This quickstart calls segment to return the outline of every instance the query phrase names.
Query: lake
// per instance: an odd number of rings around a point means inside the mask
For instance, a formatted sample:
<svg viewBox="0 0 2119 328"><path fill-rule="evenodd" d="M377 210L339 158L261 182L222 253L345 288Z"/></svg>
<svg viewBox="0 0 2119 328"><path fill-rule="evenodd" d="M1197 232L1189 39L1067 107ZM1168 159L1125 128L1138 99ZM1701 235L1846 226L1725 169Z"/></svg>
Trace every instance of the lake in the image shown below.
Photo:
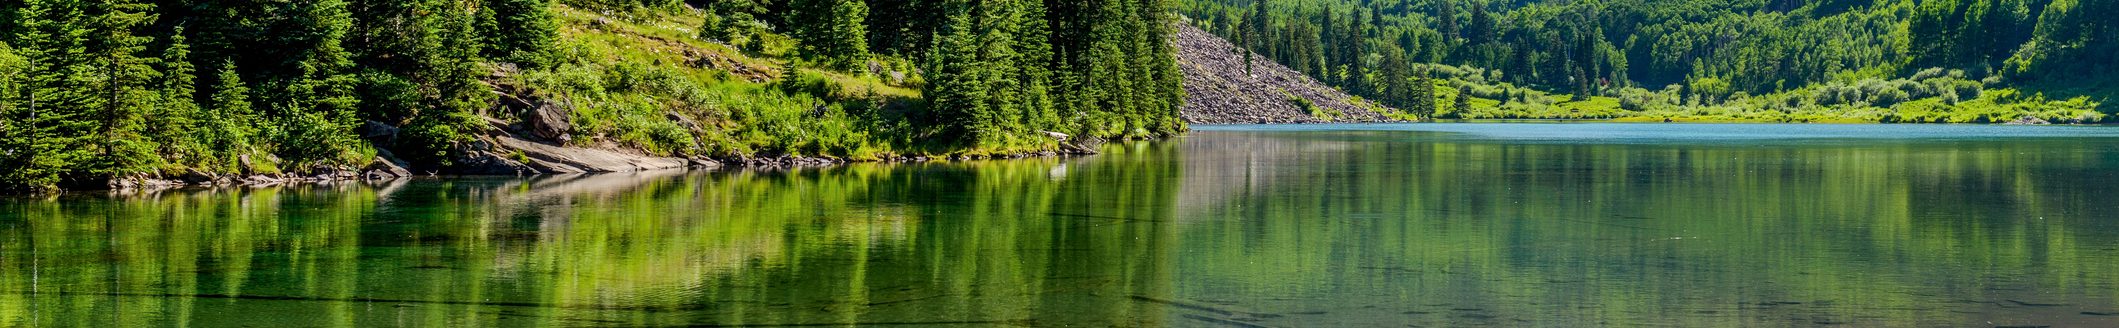
<svg viewBox="0 0 2119 328"><path fill-rule="evenodd" d="M371 184L0 199L0 326L828 326L842 324L937 326L1176 326L1181 327L1436 326L2119 326L2119 141L2119 128L1953 125L1742 125L1573 123L1203 126L1178 140L1108 144L1103 155L1075 158L915 164L869 164L785 171L671 172L548 177L420 179Z"/></svg>

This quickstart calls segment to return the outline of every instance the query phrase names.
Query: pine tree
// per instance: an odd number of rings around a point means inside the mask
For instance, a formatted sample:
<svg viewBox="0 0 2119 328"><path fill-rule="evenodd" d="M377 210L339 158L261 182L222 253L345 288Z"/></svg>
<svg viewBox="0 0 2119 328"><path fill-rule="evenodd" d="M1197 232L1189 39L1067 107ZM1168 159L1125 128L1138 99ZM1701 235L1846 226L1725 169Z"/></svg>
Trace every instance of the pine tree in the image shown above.
<svg viewBox="0 0 2119 328"><path fill-rule="evenodd" d="M726 42L741 45L748 44L753 34L764 28L763 24L757 16L763 13L763 6L759 4L757 0L720 0L708 4L706 8L706 16L700 30L700 37L710 41Z"/></svg>
<svg viewBox="0 0 2119 328"><path fill-rule="evenodd" d="M861 0L793 0L792 7L793 36L801 42L804 56L820 62L833 69L853 70L864 64L869 54L866 19L868 14L868 6Z"/></svg>
<svg viewBox="0 0 2119 328"><path fill-rule="evenodd" d="M1340 52L1342 48L1338 46L1344 34L1340 32L1341 28L1334 18L1335 14L1332 8L1327 7L1317 16L1319 20L1318 25L1319 29L1317 42L1319 50L1319 65L1317 71L1313 76L1321 76L1321 82L1332 85L1338 85L1342 83L1337 67L1342 56Z"/></svg>
<svg viewBox="0 0 2119 328"><path fill-rule="evenodd" d="M1244 19L1244 67L1244 74L1250 74L1251 59L1257 54L1257 49L1267 43L1265 39L1265 26L1271 17L1265 13L1265 0L1258 0L1250 5L1250 19Z"/></svg>
<svg viewBox="0 0 2119 328"><path fill-rule="evenodd" d="M545 54L554 49L558 34L547 3L543 0L484 0L479 10L481 22L489 25L478 27L484 42L483 56L492 60L516 63L532 68L542 66L548 59Z"/></svg>
<svg viewBox="0 0 2119 328"><path fill-rule="evenodd" d="M1152 124L1148 128L1148 135L1140 136L1150 138L1165 136L1181 132L1188 129L1178 114L1187 95L1183 88L1183 77L1176 60L1176 50L1168 41L1173 32L1169 0L1140 0L1141 4L1137 8L1140 25L1136 31L1139 35L1135 42L1138 47L1135 52L1143 65L1140 69L1146 73L1143 93L1150 97L1140 98L1147 110L1143 111Z"/></svg>
<svg viewBox="0 0 2119 328"><path fill-rule="evenodd" d="M449 155L482 124L478 112L486 108L493 98L490 88L479 80L478 55L481 51L473 21L465 9L445 2L438 6L442 14L424 24L423 28L430 30L435 39L431 42L435 47L419 65L420 71L407 72L411 80L419 85L417 93L423 95L418 102L421 107L403 118L405 122L397 146L411 160L448 164Z"/></svg>
<svg viewBox="0 0 2119 328"><path fill-rule="evenodd" d="M1474 0L1470 7L1470 25L1468 29L1465 33L1467 38L1466 44L1471 45L1481 45L1495 41L1495 23L1492 18L1487 12L1485 8L1485 4L1478 3L1478 0Z"/></svg>
<svg viewBox="0 0 2119 328"><path fill-rule="evenodd" d="M1445 39L1450 40L1454 40L1461 37L1458 27L1456 17L1456 10L1454 6L1455 0L1441 0L1436 2L1435 11L1432 15L1438 30Z"/></svg>
<svg viewBox="0 0 2119 328"><path fill-rule="evenodd" d="M1387 105L1404 108L1407 104L1412 92L1406 60L1403 50L1385 47L1383 51L1384 57L1381 62L1379 87L1381 95L1377 99Z"/></svg>
<svg viewBox="0 0 2119 328"><path fill-rule="evenodd" d="M153 84L160 74L154 70L155 58L138 56L153 38L137 34L138 30L153 21L153 5L125 0L99 0L87 4L92 15L87 21L90 31L84 43L84 48L100 76L92 85L100 106L88 109L87 120L94 120L97 154L85 163L85 172L77 172L76 182L85 184L101 182L105 179L138 172L154 158L151 154L154 147L142 133L144 116L155 104L157 97Z"/></svg>
<svg viewBox="0 0 2119 328"><path fill-rule="evenodd" d="M150 121L146 124L149 140L159 145L157 153L167 160L174 160L176 164L185 165L197 163L206 155L196 128L203 122L217 117L202 116L195 98L197 85L195 69L190 60L190 49L182 28L178 28L169 38L161 60L163 77L159 86L158 103L146 117Z"/></svg>
<svg viewBox="0 0 2119 328"><path fill-rule="evenodd" d="M301 30L289 32L287 43L294 56L286 76L270 97L262 97L270 104L265 115L273 129L264 133L278 148L279 157L300 166L355 163L369 159L357 157L367 145L358 141L351 131L359 120L355 113L359 102L352 88L358 83L348 71L353 65L352 54L341 46L353 25L351 14L344 0L318 0L287 3L285 9L293 13L289 18Z"/></svg>
<svg viewBox="0 0 2119 328"><path fill-rule="evenodd" d="M257 150L253 146L260 131L257 127L260 122L250 103L250 89L242 80L233 62L224 62L215 78L215 85L203 111L211 118L203 126L201 136L206 139L204 146L215 156L209 160L212 167L223 168L237 163L234 157L251 154ZM225 172L239 172L245 168L236 168Z"/></svg>
<svg viewBox="0 0 2119 328"><path fill-rule="evenodd" d="M1416 115L1423 121L1432 120L1434 114L1437 110L1434 90L1434 83L1427 69L1418 69L1414 75L1414 79L1409 88L1410 106Z"/></svg>
<svg viewBox="0 0 2119 328"><path fill-rule="evenodd" d="M1009 87L1022 85L1019 75L1009 69L1017 64L1019 52L1015 48L1016 32L1021 32L1022 18L1017 1L981 1L958 4L952 8L951 22L936 39L936 46L930 53L929 71L931 75L926 93L934 110L944 125L973 145L990 147L1003 146L1022 129L1014 122L1025 117L1029 107L1038 102L1030 97L1043 98L1042 94L1030 95L1026 92L1013 92Z"/></svg>
<svg viewBox="0 0 2119 328"><path fill-rule="evenodd" d="M1362 45L1364 37L1365 23L1363 16L1364 11L1358 7L1350 7L1345 28L1339 30L1345 34L1340 36L1338 46L1341 56L1334 65L1340 69L1339 74L1342 78L1341 86L1347 88L1350 93L1358 95L1370 95L1367 74L1363 60L1366 55Z"/></svg>
<svg viewBox="0 0 2119 328"><path fill-rule="evenodd" d="M92 95L87 92L87 78L93 75L94 69L88 64L83 44L90 31L86 29L80 3L67 0L28 0L23 4L16 38L20 55L26 64L17 88L22 90L18 103L21 108L8 117L10 134L5 148L10 149L6 165L0 165L0 182L19 189L50 190L57 188L62 178L76 163L89 157L94 135L84 121L80 110L91 106Z"/></svg>
<svg viewBox="0 0 2119 328"><path fill-rule="evenodd" d="M1453 112L1461 114L1469 112L1472 108L1470 101L1472 97L1472 91L1469 85L1459 85L1456 95L1454 99Z"/></svg>

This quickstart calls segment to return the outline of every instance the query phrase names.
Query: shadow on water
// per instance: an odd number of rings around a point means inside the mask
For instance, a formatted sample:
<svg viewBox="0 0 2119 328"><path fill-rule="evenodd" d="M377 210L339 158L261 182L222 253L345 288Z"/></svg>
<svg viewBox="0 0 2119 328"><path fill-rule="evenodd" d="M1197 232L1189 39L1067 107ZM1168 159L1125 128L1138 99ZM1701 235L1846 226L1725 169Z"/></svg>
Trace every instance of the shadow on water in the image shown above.
<svg viewBox="0 0 2119 328"><path fill-rule="evenodd" d="M0 326L651 326L774 327L864 325L1289 327L1296 326L1615 326L1848 325L1852 326L2119 325L2119 222L2106 212L2119 163L2119 141L2099 136L2043 136L1987 141L1871 136L1861 143L1597 142L1518 142L1447 131L1209 131L1167 142L1114 144L1095 157L937 164L867 165L774 172L650 173L503 179L414 180L388 184L179 191L127 196L0 200Z"/></svg>

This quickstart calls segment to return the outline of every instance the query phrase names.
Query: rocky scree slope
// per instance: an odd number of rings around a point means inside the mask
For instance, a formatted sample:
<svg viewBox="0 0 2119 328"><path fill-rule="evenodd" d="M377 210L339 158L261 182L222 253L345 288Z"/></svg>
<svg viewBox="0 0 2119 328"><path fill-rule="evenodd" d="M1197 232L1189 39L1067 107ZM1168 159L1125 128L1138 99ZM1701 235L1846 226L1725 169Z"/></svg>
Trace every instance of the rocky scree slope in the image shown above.
<svg viewBox="0 0 2119 328"><path fill-rule="evenodd" d="M1254 57L1250 73L1246 74L1243 54L1232 43L1186 23L1176 23L1173 39L1188 95L1180 116L1190 124L1258 124L1281 123L1372 122L1395 121L1377 111L1390 109L1370 101L1358 99L1263 57Z"/></svg>

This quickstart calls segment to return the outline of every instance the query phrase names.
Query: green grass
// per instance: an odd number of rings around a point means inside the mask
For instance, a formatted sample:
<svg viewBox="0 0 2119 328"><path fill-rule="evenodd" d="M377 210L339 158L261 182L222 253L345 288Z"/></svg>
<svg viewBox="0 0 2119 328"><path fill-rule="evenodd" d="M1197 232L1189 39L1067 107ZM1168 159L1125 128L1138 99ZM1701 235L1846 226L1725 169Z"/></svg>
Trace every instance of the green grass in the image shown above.
<svg viewBox="0 0 2119 328"><path fill-rule="evenodd" d="M935 141L940 131L929 124L913 124L915 109L921 105L920 78L903 62L885 58L877 61L907 74L902 81L866 72L843 72L790 66L784 49L769 45L751 53L693 37L702 18L690 13L615 17L557 5L554 10L561 22L562 41L555 66L528 71L513 79L541 95L570 101L575 132L569 146L630 149L655 155L733 158L793 156L872 160L896 156L962 154L995 154L1054 148L1054 142L1035 140L984 145L955 145Z"/></svg>

